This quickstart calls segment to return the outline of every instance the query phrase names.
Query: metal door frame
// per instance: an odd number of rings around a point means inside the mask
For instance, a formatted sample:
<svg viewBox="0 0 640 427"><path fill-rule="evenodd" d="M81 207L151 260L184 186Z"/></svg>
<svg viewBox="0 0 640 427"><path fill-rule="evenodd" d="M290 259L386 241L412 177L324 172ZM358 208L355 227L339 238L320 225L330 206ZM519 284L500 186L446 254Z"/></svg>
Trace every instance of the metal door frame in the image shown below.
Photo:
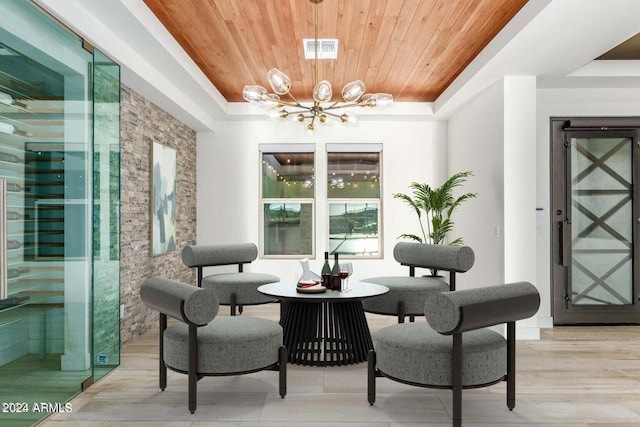
<svg viewBox="0 0 640 427"><path fill-rule="evenodd" d="M640 324L640 305L638 300L640 283L640 251L638 247L640 240L638 236L640 216L640 196L639 192L640 174L639 149L640 117L620 118L595 118L551 118L550 122L551 136L550 141L551 171L551 287L553 320L555 325L566 324ZM628 305L579 305L571 304L570 287L571 240L570 232L571 220L571 209L569 198L572 183L564 177L571 174L567 160L568 150L567 140L576 137L596 138L627 137L632 139L632 180L633 196L632 215L634 219L632 227L632 303Z"/></svg>

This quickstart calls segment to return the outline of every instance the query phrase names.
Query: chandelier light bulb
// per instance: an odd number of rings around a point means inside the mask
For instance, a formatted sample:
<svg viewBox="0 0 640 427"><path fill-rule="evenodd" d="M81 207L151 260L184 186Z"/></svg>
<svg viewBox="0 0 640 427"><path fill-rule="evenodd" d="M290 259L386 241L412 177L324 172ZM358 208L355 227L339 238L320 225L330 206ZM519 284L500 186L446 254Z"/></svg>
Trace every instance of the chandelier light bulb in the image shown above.
<svg viewBox="0 0 640 427"><path fill-rule="evenodd" d="M273 108L267 112L267 117L271 120L286 119L287 115L288 117L288 113L286 110L282 109Z"/></svg>
<svg viewBox="0 0 640 427"><path fill-rule="evenodd" d="M279 95L284 95L290 92L291 86L291 81L287 75L281 71L275 68L273 68L268 71L267 78L274 92Z"/></svg>
<svg viewBox="0 0 640 427"><path fill-rule="evenodd" d="M329 102L332 98L332 87L330 83L326 80L322 80L322 81L318 83L315 87L313 91L313 100L320 102Z"/></svg>
<svg viewBox="0 0 640 427"><path fill-rule="evenodd" d="M348 126L355 126L358 122L358 118L355 114L350 112L346 112L341 115L340 118L342 122L343 123Z"/></svg>
<svg viewBox="0 0 640 427"><path fill-rule="evenodd" d="M365 84L360 80L356 80L345 85L342 91L342 97L345 102L356 102L364 94L365 90Z"/></svg>
<svg viewBox="0 0 640 427"><path fill-rule="evenodd" d="M297 114L296 119L297 121L302 123L303 122L305 118L303 114L302 113L298 113L300 114Z"/></svg>
<svg viewBox="0 0 640 427"><path fill-rule="evenodd" d="M243 89L243 98L247 101L254 104L259 104L263 103L263 96L267 96L267 91L264 87L257 85L245 85Z"/></svg>
<svg viewBox="0 0 640 427"><path fill-rule="evenodd" d="M371 105L375 110L381 110L387 108L393 104L393 98L391 94L381 93L377 93L372 95L371 95L370 99Z"/></svg>
<svg viewBox="0 0 640 427"><path fill-rule="evenodd" d="M306 129L308 134L313 134L315 127L313 122L312 122L308 124L307 123Z"/></svg>
<svg viewBox="0 0 640 427"><path fill-rule="evenodd" d="M280 97L276 94L272 93L261 96L263 97L263 101L261 105L269 109L274 108L278 108L281 104L277 101L280 101Z"/></svg>

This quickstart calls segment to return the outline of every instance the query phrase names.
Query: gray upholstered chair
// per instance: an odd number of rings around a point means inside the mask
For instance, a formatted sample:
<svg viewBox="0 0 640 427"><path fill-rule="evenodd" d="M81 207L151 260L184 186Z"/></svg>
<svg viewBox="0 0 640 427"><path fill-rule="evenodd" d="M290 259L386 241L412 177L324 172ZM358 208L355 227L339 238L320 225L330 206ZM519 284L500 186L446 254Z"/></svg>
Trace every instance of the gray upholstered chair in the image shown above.
<svg viewBox="0 0 640 427"><path fill-rule="evenodd" d="M164 390L167 384L167 368L188 375L188 408L191 413L195 413L197 398L197 381L206 376L238 375L267 369L279 371L279 392L281 397L286 396L286 372L287 350L283 345L283 330L279 324L270 320L248 317L232 317L226 316L216 317L218 310L218 303L212 291L160 277L153 277L146 280L141 287L140 296L145 305L159 312L159 378L159 387ZM167 326L167 315L180 321Z"/></svg>
<svg viewBox="0 0 640 427"><path fill-rule="evenodd" d="M410 321L424 313L424 306L428 297L433 294L455 289L456 273L466 272L473 266L475 258L473 250L467 246L440 245L426 244L415 242L400 242L395 245L393 253L396 261L409 268L409 276L387 276L367 278L361 281L383 285L389 287L389 292L381 296L367 299L362 302L365 311L377 314L398 316L398 323L403 323L406 316L410 316ZM443 271L447 271L449 278L448 284L444 276L434 276L430 275L415 276L416 268Z"/></svg>
<svg viewBox="0 0 640 427"><path fill-rule="evenodd" d="M488 386L504 380L507 384L507 406L511 411L515 406L515 368L516 364L515 321L533 316L539 308L540 298L537 289L526 281L511 284L432 294L426 302L424 310L427 314L427 322L397 324L383 328L374 336L374 350L369 351L368 364L368 400L371 406L375 401L376 376L384 376L396 381L416 386L453 389L453 426L461 426L461 411L462 389ZM503 323L507 325L506 336L487 328Z"/></svg>
<svg viewBox="0 0 640 427"><path fill-rule="evenodd" d="M258 252L256 245L252 243L244 243L240 244L208 245L191 245L184 247L181 254L184 264L190 267L197 268L197 283L199 287L211 289L217 297L219 304L230 306L231 315L235 316L238 310L241 314L243 305L253 305L274 302L275 300L258 292L257 288L264 284L277 282L281 280L275 275L255 272L243 272L243 265L252 262L257 258ZM232 265L238 264L238 272L217 273L203 277L203 268L213 266Z"/></svg>

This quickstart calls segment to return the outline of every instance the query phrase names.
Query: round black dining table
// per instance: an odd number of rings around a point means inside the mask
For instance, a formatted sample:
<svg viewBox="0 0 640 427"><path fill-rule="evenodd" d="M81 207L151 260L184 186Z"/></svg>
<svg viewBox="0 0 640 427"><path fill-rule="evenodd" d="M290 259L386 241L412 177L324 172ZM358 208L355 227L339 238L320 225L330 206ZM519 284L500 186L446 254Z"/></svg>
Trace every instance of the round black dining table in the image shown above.
<svg viewBox="0 0 640 427"><path fill-rule="evenodd" d="M363 362L367 360L368 351L374 347L361 301L366 298L374 297L388 292L388 288L384 286L365 282L350 282L348 292L329 290L322 293L302 293L297 290L295 282L276 282L257 287L259 292L277 298L281 303L280 323L283 328L284 344L288 350L288 359L290 363L315 366L337 366Z"/></svg>

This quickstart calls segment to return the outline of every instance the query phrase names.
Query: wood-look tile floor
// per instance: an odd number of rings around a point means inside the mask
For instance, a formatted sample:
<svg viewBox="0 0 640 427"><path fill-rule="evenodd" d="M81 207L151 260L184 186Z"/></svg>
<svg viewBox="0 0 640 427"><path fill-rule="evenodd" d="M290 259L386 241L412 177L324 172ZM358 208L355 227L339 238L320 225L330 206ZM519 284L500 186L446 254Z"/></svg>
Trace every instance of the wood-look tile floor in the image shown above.
<svg viewBox="0 0 640 427"><path fill-rule="evenodd" d="M378 378L376 405L368 406L366 394L366 363L344 367L305 367L288 364L288 392L285 399L279 398L277 372L268 371L233 377L207 377L198 382L198 409L192 416L187 409L187 377L170 371L167 389L163 392L158 389L157 329L154 328L123 348L121 366L72 400L72 412L53 415L40 424L45 427L73 426L92 427L149 426L166 427L287 427L300 426L323 427L349 426L360 427L442 427L451 425L451 391L417 388ZM505 383L463 392L463 425L480 427L499 426L622 426L640 426L640 327L621 326L617 327L559 327L543 330L541 340L522 340L517 342L517 404L511 413L505 405ZM245 308L245 314L277 320L279 313L277 304ZM372 332L395 322L391 317L367 315Z"/></svg>

